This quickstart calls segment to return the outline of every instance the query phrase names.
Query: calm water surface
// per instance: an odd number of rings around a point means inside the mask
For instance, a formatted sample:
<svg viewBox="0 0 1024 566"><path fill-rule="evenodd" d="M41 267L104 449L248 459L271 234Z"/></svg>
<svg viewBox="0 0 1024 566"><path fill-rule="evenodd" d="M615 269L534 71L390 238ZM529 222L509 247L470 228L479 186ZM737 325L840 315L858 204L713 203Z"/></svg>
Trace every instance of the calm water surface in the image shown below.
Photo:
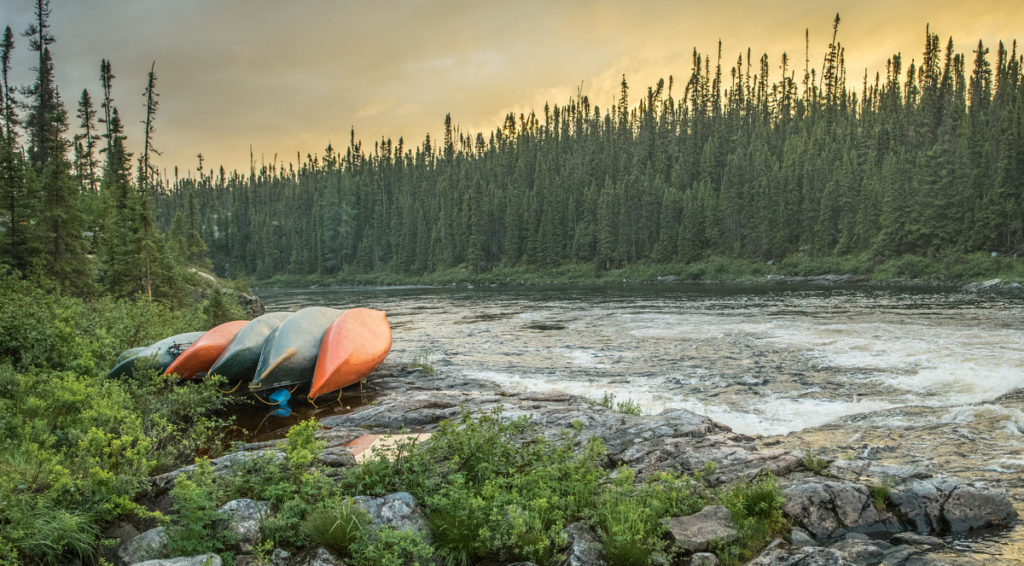
<svg viewBox="0 0 1024 566"><path fill-rule="evenodd" d="M1024 418L1024 382L1024 300L962 294L949 289L803 288L788 286L640 285L616 287L436 288L380 288L262 289L258 293L271 312L317 305L344 308L362 306L386 310L394 332L392 364L427 359L441 372L492 380L510 390L560 390L599 398L606 393L638 403L647 413L680 407L702 413L743 433L776 437L793 448L816 449L826 456L870 458L884 464L910 464L1006 487L1024 516ZM959 541L946 558L958 564L1024 562L1024 528L996 538Z"/></svg>

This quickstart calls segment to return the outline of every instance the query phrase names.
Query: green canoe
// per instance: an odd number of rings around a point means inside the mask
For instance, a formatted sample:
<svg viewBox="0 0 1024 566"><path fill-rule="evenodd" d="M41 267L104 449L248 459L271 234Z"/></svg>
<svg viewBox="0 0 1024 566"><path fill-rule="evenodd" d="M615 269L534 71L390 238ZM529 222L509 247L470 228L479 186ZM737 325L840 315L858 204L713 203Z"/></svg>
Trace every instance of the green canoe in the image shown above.
<svg viewBox="0 0 1024 566"><path fill-rule="evenodd" d="M250 385L250 390L263 391L281 387L289 387L307 385L311 382L322 338L326 330L341 313L340 310L323 307L310 307L298 311L276 328L265 341L254 377Z"/></svg>
<svg viewBox="0 0 1024 566"><path fill-rule="evenodd" d="M294 313L288 312L278 312L263 315L254 319L247 324L238 332L208 371L208 375L217 374L227 379L228 384L233 385L241 381L250 381L254 378L265 342L272 333Z"/></svg>
<svg viewBox="0 0 1024 566"><path fill-rule="evenodd" d="M107 378L115 378L130 374L137 368L155 369L161 372L168 367L181 352L205 334L207 331L198 331L171 336L145 347L129 349L120 355L115 366L108 374Z"/></svg>

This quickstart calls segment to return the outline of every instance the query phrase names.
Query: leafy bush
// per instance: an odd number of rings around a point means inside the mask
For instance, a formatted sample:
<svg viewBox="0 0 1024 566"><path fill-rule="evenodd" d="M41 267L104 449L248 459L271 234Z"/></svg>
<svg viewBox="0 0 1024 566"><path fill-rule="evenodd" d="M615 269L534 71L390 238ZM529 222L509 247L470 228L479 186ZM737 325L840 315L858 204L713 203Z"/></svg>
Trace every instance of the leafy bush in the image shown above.
<svg viewBox="0 0 1024 566"><path fill-rule="evenodd" d="M737 564L749 558L762 548L772 537L785 531L788 526L782 510L783 498L775 477L769 473L762 473L752 480L740 482L724 490L720 497L723 504L728 508L739 535L736 541L727 544L715 545L715 550L721 560L727 564Z"/></svg>
<svg viewBox="0 0 1024 566"><path fill-rule="evenodd" d="M941 269L933 260L913 255L905 255L886 262L876 268L873 279L886 281L893 280L911 280L940 279Z"/></svg>
<svg viewBox="0 0 1024 566"><path fill-rule="evenodd" d="M434 564L434 552L430 545L424 541L419 533L411 531L400 531L384 526L371 535L356 542L352 547L353 563L359 566L425 566Z"/></svg>
<svg viewBox="0 0 1024 566"><path fill-rule="evenodd" d="M191 556L212 552L217 553L222 552L237 541L237 534L230 530L218 528L217 523L225 519L224 515L218 511L219 503L219 491L214 483L212 467L208 459L198 459L191 473L178 477L170 493L173 513L168 531L168 541L167 551L170 556Z"/></svg>

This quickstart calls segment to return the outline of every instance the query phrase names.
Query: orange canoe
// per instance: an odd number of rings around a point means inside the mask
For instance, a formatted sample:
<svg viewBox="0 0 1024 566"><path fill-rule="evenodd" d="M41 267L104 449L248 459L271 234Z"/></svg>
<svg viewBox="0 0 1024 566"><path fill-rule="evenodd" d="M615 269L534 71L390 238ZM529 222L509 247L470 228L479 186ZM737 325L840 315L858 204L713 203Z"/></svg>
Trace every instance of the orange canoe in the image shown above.
<svg viewBox="0 0 1024 566"><path fill-rule="evenodd" d="M366 308L354 308L343 312L331 325L323 336L308 398L312 399L318 396L335 391L361 380L372 372L388 355L392 342L392 334L385 312Z"/></svg>
<svg viewBox="0 0 1024 566"><path fill-rule="evenodd" d="M228 322L217 326L207 332L179 355L165 371L165 375L175 374L184 379L191 379L200 374L205 374L239 331L249 322L241 320Z"/></svg>

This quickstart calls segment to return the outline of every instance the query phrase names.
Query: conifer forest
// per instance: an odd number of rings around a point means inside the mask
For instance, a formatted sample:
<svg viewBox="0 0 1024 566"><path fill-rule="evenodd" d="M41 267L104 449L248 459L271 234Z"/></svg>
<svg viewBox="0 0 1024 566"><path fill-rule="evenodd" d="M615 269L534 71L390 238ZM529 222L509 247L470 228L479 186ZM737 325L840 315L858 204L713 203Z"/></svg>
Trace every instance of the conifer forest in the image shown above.
<svg viewBox="0 0 1024 566"><path fill-rule="evenodd" d="M87 253L99 259L96 282L114 294L153 293L154 280L169 282L175 262L211 267L220 275L263 280L278 274L335 275L385 272L413 277L455 268L482 274L499 267L546 269L566 265L591 265L596 273L637 265L686 264L718 257L775 263L786 258L859 257L875 263L910 255L930 258L973 253L1013 255L1024 253L1024 61L1015 44L961 46L926 29L920 59L894 53L882 70L853 79L847 74L838 15L825 57L758 56L750 49L735 56L693 52L689 76L638 89L622 78L619 99L602 108L581 91L569 101L525 114L510 114L490 133L464 132L445 115L443 139L379 139L370 147L350 132L348 146L283 162L252 159L248 172L209 168L200 153L196 170L161 175L153 164L153 120L157 107L155 63L146 86L145 150L135 157L124 150L124 129L110 95L111 61L100 62L98 112L87 88L78 100L75 133L68 135L69 118L54 85L45 16L25 35L40 58L37 83L19 91L6 80L13 39L9 28L4 43L2 178L3 261L21 271L42 260L63 281L84 284Z"/></svg>

